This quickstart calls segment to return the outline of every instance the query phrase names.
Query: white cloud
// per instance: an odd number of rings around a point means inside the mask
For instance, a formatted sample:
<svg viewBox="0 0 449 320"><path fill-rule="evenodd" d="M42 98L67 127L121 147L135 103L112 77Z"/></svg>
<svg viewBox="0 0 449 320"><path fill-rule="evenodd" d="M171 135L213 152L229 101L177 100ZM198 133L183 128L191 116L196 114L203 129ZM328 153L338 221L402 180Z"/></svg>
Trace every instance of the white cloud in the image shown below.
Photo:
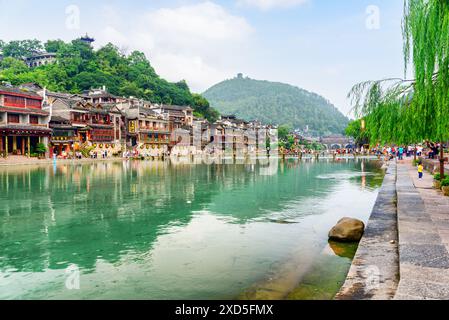
<svg viewBox="0 0 449 320"><path fill-rule="evenodd" d="M212 85L224 80L227 76L227 71L216 69L206 62L199 56L191 56L171 53L157 54L152 61L154 65L158 66L156 71L160 74L164 75L168 81L178 81L182 78L187 80L190 87L197 92L201 92Z"/></svg>
<svg viewBox="0 0 449 320"><path fill-rule="evenodd" d="M171 81L186 80L193 90L201 91L233 74L236 70L231 70L221 62L232 60L234 55L245 46L254 30L244 18L230 14L224 7L209 1L201 3L170 8L162 8L143 13L134 19L132 24L126 24L122 21L116 19L103 29L99 40L103 42L112 42L131 50L136 49L144 51L150 59L157 72L163 77ZM111 13L110 7L107 11Z"/></svg>
<svg viewBox="0 0 449 320"><path fill-rule="evenodd" d="M286 8L304 4L309 1L307 0L237 0L237 4L241 6L247 6L256 7L262 10L269 10L275 8Z"/></svg>

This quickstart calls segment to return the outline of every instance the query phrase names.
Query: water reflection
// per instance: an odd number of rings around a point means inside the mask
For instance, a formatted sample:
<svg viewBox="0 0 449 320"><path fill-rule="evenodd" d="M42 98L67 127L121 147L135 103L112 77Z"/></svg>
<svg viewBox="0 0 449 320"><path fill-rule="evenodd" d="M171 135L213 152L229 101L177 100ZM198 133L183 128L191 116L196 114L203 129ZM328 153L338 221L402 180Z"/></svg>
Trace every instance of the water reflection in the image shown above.
<svg viewBox="0 0 449 320"><path fill-rule="evenodd" d="M243 278L257 257L253 252L259 252L268 264L287 253L273 244L272 252L280 252L278 257L269 256L267 245L259 246L260 230L265 230L267 236L278 233L280 227L289 228L293 234L309 225L300 223L305 217L322 214L321 200L333 195L345 182L360 190L374 191L382 182L382 173L377 163L365 161L335 162L330 161L314 162L287 161L279 163L273 160L265 163L244 163L236 165L216 164L208 165L185 162L148 162L138 161L97 163L86 165L67 165L0 169L0 273L5 277L33 274L45 274L53 280L52 272L65 269L72 264L79 266L84 274L93 276L93 282L100 281L99 270L110 266L133 268L143 262L144 268L139 270L135 279L126 280L124 285L131 286L144 273L153 277L166 277L168 270L173 269L173 277L182 277L187 267L174 264L183 252L195 256L197 262L188 260L199 269L207 265L203 259L218 259L216 251L221 249L226 261L234 261L234 265L225 264L229 275L239 266L235 259L245 260L245 251L252 258L246 262L248 270L241 270ZM213 274L220 266L211 262L208 269L203 272ZM25 284L15 298L32 289L24 280ZM162 297L179 297L169 287ZM0 286L0 297L10 297L5 290L12 289ZM237 284L228 290L230 294L243 284ZM128 293L127 298L140 297L139 293ZM147 298L155 298L150 291L142 293ZM233 246L226 242L241 241ZM203 273L192 269L198 276ZM88 294L98 291L94 288ZM202 252L201 256L192 252ZM178 242L179 248L173 247ZM289 241L287 237L281 241Z"/></svg>

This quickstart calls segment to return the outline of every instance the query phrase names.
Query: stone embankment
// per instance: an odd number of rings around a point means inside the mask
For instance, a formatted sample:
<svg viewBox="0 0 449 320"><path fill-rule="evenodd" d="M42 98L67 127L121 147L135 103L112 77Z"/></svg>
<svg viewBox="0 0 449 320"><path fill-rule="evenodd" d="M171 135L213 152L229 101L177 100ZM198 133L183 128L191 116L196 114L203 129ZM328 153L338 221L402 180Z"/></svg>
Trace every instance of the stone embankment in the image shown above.
<svg viewBox="0 0 449 320"><path fill-rule="evenodd" d="M388 169L363 237L361 241L352 265L345 283L336 297L337 300L390 299L394 297L399 280L397 219L396 200L396 165L392 162Z"/></svg>
<svg viewBox="0 0 449 320"><path fill-rule="evenodd" d="M342 300L346 299L365 300L383 299L408 300L449 299L449 197L444 197L441 192L431 188L433 179L431 173L425 173L424 179L418 179L416 168L412 167L410 161L405 161L398 163L390 163L384 182L381 188L364 236L361 241L346 281L335 299Z"/></svg>

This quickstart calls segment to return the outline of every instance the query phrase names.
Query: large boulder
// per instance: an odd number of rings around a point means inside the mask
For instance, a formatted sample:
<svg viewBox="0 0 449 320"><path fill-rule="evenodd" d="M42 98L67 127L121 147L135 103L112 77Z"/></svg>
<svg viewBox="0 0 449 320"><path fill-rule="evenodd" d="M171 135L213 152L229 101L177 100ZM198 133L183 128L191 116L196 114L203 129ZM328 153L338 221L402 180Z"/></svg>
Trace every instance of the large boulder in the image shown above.
<svg viewBox="0 0 449 320"><path fill-rule="evenodd" d="M349 218L342 218L338 223L329 233L329 239L334 241L345 242L356 242L360 241L364 233L365 227L364 223L360 220Z"/></svg>

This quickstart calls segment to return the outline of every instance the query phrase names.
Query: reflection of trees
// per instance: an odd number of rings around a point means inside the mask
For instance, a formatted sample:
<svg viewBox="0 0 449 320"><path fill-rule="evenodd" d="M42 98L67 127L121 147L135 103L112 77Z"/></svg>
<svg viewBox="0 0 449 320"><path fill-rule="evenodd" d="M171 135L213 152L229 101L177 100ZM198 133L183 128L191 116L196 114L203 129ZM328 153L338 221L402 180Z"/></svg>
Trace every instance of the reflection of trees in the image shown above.
<svg viewBox="0 0 449 320"><path fill-rule="evenodd" d="M330 179L317 179L317 176L330 174L345 170L352 170L360 172L361 161L339 162L330 161L304 162L297 160L291 160L280 163L278 174L270 176L264 176L260 175L261 168L257 166L253 168L246 167L245 174L240 174L238 166L228 166L223 168L226 172L219 184L219 188L208 207L210 211L223 215L228 215L235 219L239 224L260 217L269 212L280 212L293 201L299 201L314 198L318 201L333 191L335 186L341 181ZM383 176L370 176L365 177L371 186L382 182ZM373 163L365 162L365 171L370 172L377 170L378 166ZM348 180L359 186L361 185L361 176Z"/></svg>
<svg viewBox="0 0 449 320"><path fill-rule="evenodd" d="M288 203L331 191L334 181L316 179L317 175L347 168L349 164L337 163L295 164L289 163L281 164L277 175L261 176L258 165L195 165L183 164L173 165L162 162L123 162L82 165L36 168L24 168L19 171L0 171L0 270L11 268L26 272L65 268L70 264L76 264L86 270L93 270L99 258L115 264L126 253L145 254L150 252L159 235L168 232L170 227L189 224L195 212L206 210L231 217L239 224L263 216L268 212L282 210Z"/></svg>

